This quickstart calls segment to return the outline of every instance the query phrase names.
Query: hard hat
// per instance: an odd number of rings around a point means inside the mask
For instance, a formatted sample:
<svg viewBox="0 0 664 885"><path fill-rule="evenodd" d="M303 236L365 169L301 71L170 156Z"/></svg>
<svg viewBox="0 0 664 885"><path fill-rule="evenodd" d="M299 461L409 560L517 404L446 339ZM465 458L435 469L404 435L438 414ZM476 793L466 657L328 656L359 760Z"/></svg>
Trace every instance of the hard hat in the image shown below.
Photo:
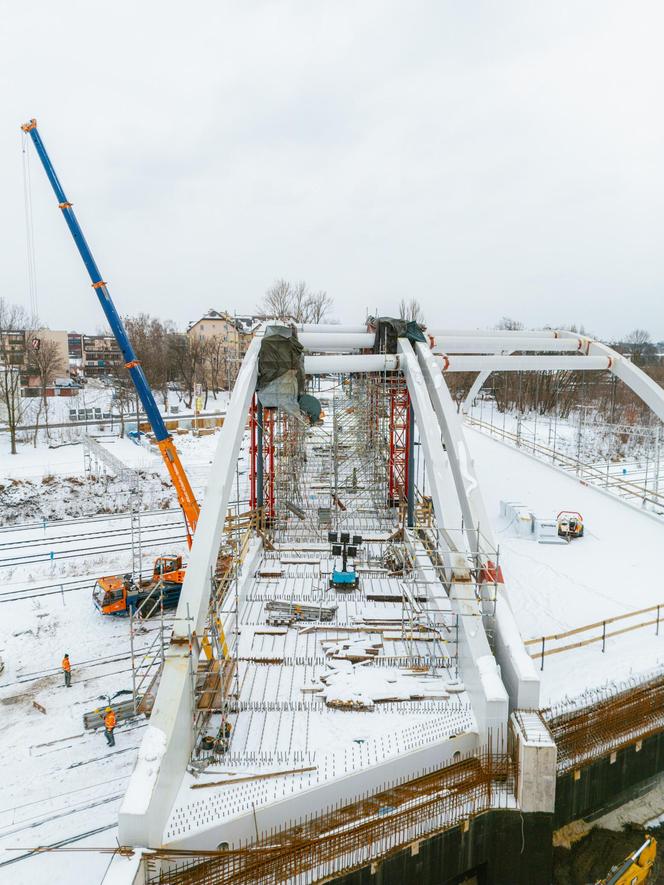
<svg viewBox="0 0 664 885"><path fill-rule="evenodd" d="M112 712L112 708L110 706L106 708L106 712Z"/></svg>

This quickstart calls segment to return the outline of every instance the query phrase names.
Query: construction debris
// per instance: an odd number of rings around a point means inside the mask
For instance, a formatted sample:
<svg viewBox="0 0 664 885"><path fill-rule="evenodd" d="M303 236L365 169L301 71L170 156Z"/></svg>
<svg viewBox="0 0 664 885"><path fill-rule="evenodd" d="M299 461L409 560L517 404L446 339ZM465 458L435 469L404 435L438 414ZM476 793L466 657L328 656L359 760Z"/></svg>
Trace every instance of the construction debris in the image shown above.
<svg viewBox="0 0 664 885"><path fill-rule="evenodd" d="M267 619L268 624L279 626L286 624L290 625L296 621L318 621L327 622L332 620L337 610L337 605L314 604L302 602L288 602L280 600L269 600L264 607L270 613Z"/></svg>

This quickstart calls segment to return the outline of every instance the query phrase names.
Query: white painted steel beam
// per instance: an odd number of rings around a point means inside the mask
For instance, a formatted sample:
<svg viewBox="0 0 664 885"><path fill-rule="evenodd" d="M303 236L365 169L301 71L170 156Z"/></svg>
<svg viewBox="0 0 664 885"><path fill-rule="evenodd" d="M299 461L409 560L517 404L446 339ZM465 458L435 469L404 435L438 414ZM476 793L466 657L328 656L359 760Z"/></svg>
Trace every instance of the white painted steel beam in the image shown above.
<svg viewBox="0 0 664 885"><path fill-rule="evenodd" d="M164 828L193 748L193 698L191 667L196 665L197 637L202 638L210 597L211 581L221 541L228 504L233 488L236 466L257 377L257 363L261 340L257 336L251 343L242 363L220 433L206 493L193 541L170 644L167 648L161 680L148 727L119 814L119 837L122 844L159 846L162 842ZM193 633L194 652L190 648L190 638Z"/></svg>
<svg viewBox="0 0 664 885"><path fill-rule="evenodd" d="M307 349L313 351L341 350L346 351L360 350L372 348L375 340L374 333L363 333L351 332L339 333L299 332L298 337L299 342Z"/></svg>
<svg viewBox="0 0 664 885"><path fill-rule="evenodd" d="M523 351L556 352L580 351L583 345L582 338L547 338L534 335L521 338L465 336L448 336L428 337L433 343L433 350L437 353L446 353L491 354L515 350L515 340L518 340L518 350ZM298 333L298 340L308 350L313 352L342 351L350 352L371 349L375 341L373 333L346 332L342 333L320 332L307 331Z"/></svg>
<svg viewBox="0 0 664 885"><path fill-rule="evenodd" d="M353 372L375 372L392 371L399 368L399 356L394 354L328 354L326 355L305 355L304 360L305 374L311 374Z"/></svg>
<svg viewBox="0 0 664 885"><path fill-rule="evenodd" d="M441 336L435 338L433 349L434 353L461 354L498 354L502 352L510 353L516 350L523 351L554 352L581 351L583 344L582 338L557 338L543 338L533 334L533 337L518 339L518 349L514 338L496 337L485 337Z"/></svg>
<svg viewBox="0 0 664 885"><path fill-rule="evenodd" d="M486 553L497 549L492 529L483 500L472 457L466 442L461 418L453 402L438 361L426 346L420 343L416 347L417 356L445 446L464 518L464 527L471 550ZM499 584L497 590L495 621L495 655L501 667L502 677L509 693L512 708L532 709L539 707L540 683L532 659L526 654L504 584ZM476 530L479 525L479 539Z"/></svg>
<svg viewBox="0 0 664 885"><path fill-rule="evenodd" d="M214 460L191 550L186 575L177 609L173 636L185 638L190 630L200 635L204 627L208 610L210 586L210 576L216 565L216 558L224 527L228 504L233 490L235 471L252 398L256 388L258 361L258 355L262 339L254 338L249 347L238 374L220 433Z"/></svg>
<svg viewBox="0 0 664 885"><path fill-rule="evenodd" d="M398 346L401 368L407 383L417 425L420 443L424 452L427 469L427 481L431 495L438 528L456 528L462 524L462 513L456 491L448 454L442 447L440 431L417 358L410 342L405 339L398 339Z"/></svg>
<svg viewBox="0 0 664 885"><path fill-rule="evenodd" d="M313 324L301 323L295 325L299 337L299 333L329 333L333 334L360 333L367 333L367 328L366 324L351 325L331 324Z"/></svg>
<svg viewBox="0 0 664 885"><path fill-rule="evenodd" d="M444 328L426 327L426 334L435 338L456 337L499 337L513 339L533 337L546 339L562 337L562 333L554 330L518 330L514 331L510 330L495 329L482 330L478 329L474 330L461 330Z"/></svg>
<svg viewBox="0 0 664 885"><path fill-rule="evenodd" d="M470 551L481 551L481 543L476 531L478 527L493 551L496 547L491 528L481 495L472 457L465 440L461 423L457 411L442 373L440 363L425 344L419 343L415 346L417 357L447 453L463 517L463 522L469 545Z"/></svg>
<svg viewBox="0 0 664 885"><path fill-rule="evenodd" d="M593 340L585 336L581 336L582 352L586 354L585 360L596 360L599 368L609 371L629 387L657 416L660 420L664 422L664 390L636 365L613 349L604 344ZM506 356L486 358L486 365L480 367L475 364L475 369L459 368L461 357L453 357L456 368L449 366L448 371L480 371L480 375L475 380L463 404L463 410L466 411L469 403L473 401L492 372L507 370L499 361L506 360L523 359L522 357ZM563 330L559 330L552 333L558 339L575 342L580 338L577 334ZM549 368L541 363L522 367L512 363L515 370L544 370ZM559 365L560 369L589 369L595 367L591 362L583 365ZM559 357L558 360L573 361L577 357ZM519 349L513 341L513 350ZM533 357L532 359L551 359Z"/></svg>
<svg viewBox="0 0 664 885"><path fill-rule="evenodd" d="M459 355L437 354L436 358L442 362L442 372L509 371L605 371L611 370L611 359L607 356L594 355L590 356L539 356L517 355Z"/></svg>
<svg viewBox="0 0 664 885"><path fill-rule="evenodd" d="M609 359L609 370L630 388L657 416L660 420L664 422L664 389L654 381L642 370L631 361L606 345L586 338L584 343L588 358ZM560 336L571 335L572 333L559 332Z"/></svg>

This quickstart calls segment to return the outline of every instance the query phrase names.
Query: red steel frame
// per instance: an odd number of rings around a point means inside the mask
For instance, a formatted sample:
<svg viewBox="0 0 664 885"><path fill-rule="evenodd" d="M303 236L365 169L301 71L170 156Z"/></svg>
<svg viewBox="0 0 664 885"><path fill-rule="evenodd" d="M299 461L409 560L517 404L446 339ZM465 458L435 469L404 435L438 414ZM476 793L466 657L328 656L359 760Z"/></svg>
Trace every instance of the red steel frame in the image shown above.
<svg viewBox="0 0 664 885"><path fill-rule="evenodd" d="M263 511L266 520L272 520L275 515L274 479L275 457L275 435L276 409L269 409L264 407L262 411L263 421L262 433L263 475ZM255 509L259 506L257 482L258 452L258 428L256 396L254 396L250 409L249 419L250 439L250 509Z"/></svg>
<svg viewBox="0 0 664 885"><path fill-rule="evenodd" d="M275 425L278 417L276 409L263 407L263 511L267 525L274 519L276 513L274 489L275 469Z"/></svg>
<svg viewBox="0 0 664 885"><path fill-rule="evenodd" d="M389 412L389 463L388 467L389 481L388 501L390 506L397 506L401 500L406 500L408 485L408 454L411 430L409 418L410 410L410 399L407 387L402 379L395 379L389 386L390 407Z"/></svg>
<svg viewBox="0 0 664 885"><path fill-rule="evenodd" d="M250 510L256 509L258 505L257 498L257 418L256 397L254 393L250 408L249 418L250 440Z"/></svg>

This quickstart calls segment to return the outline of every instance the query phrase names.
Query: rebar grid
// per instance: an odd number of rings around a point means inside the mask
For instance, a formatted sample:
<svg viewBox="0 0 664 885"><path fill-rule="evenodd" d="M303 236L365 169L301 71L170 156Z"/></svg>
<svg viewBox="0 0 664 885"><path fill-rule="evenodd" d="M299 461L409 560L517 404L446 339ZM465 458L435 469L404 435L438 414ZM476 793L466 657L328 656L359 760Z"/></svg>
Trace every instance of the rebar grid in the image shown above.
<svg viewBox="0 0 664 885"><path fill-rule="evenodd" d="M517 768L509 756L487 750L411 780L401 781L357 801L328 809L325 813L304 818L295 824L265 833L254 842L214 852L190 852L158 850L151 857L174 863L169 870L153 874L147 869L147 885L231 885L265 885L281 882L313 883L360 868L376 858L385 858L413 842L454 826L474 815L491 808L513 805Z"/></svg>
<svg viewBox="0 0 664 885"><path fill-rule="evenodd" d="M607 755L631 744L664 730L664 676L659 675L641 684L621 691L603 692L600 700L586 706L569 708L569 703L541 711L557 745L558 763L558 772L561 773Z"/></svg>

